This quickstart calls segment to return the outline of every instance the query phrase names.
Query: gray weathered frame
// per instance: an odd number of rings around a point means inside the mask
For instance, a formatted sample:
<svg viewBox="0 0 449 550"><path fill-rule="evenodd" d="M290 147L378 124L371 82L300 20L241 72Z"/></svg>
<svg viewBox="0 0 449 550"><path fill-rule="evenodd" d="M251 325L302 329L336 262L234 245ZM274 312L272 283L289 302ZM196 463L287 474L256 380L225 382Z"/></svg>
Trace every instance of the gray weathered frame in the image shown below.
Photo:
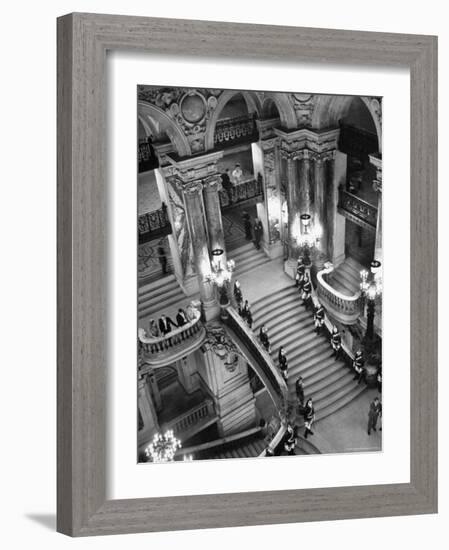
<svg viewBox="0 0 449 550"><path fill-rule="evenodd" d="M58 18L58 483L57 530L75 536L203 528L431 513L437 511L437 37L430 36L287 27L75 13ZM107 298L106 294L107 194L105 147L106 51L126 49L141 52L236 58L240 56L264 59L407 66L411 72L411 476L410 483L351 487L120 500L106 500L105 449L106 425L105 385L108 359L106 349Z"/></svg>

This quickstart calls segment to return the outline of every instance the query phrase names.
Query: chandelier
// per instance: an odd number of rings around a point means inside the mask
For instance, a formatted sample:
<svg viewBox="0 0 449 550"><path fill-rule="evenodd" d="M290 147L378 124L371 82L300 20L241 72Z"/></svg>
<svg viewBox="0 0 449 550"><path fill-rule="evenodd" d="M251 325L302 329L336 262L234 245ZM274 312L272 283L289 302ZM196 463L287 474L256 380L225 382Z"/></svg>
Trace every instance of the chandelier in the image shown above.
<svg viewBox="0 0 449 550"><path fill-rule="evenodd" d="M372 260L370 267L370 273L366 270L362 270L360 273L360 288L362 295L370 300L374 300L382 294L381 264L381 262L377 260Z"/></svg>
<svg viewBox="0 0 449 550"><path fill-rule="evenodd" d="M303 228L299 235L297 239L298 245L304 248L312 248L317 245L320 239L322 234L322 230L317 223L313 229L312 229L310 225L311 219L311 214L301 214L300 219L302 227Z"/></svg>
<svg viewBox="0 0 449 550"><path fill-rule="evenodd" d="M145 455L150 458L151 461L155 463L164 463L173 461L177 449L181 448L181 441L174 436L173 430L167 430L164 434L156 433L153 438L153 441L145 448Z"/></svg>
<svg viewBox="0 0 449 550"><path fill-rule="evenodd" d="M205 282L217 285L219 288L230 282L233 272L235 268L235 260L228 260L223 267L221 257L225 252L221 249L214 249L211 253L213 260L211 264L211 271L205 278Z"/></svg>

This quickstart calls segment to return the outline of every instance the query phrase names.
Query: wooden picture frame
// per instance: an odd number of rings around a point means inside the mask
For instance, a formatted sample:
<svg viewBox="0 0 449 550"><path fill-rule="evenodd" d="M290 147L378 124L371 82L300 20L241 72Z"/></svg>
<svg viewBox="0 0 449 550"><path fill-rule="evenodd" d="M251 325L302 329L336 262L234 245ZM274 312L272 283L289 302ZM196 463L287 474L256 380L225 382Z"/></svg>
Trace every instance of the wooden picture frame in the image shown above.
<svg viewBox="0 0 449 550"><path fill-rule="evenodd" d="M75 13L58 18L58 453L57 530L73 536L205 528L431 513L437 512L437 37L428 36L364 32ZM176 55L187 52L196 56L238 57L335 63L378 64L410 68L411 78L411 401L411 468L410 483L296 490L255 492L121 500L106 500L106 396L104 391L108 361L106 345L107 298L106 294L107 244L106 206L107 200L105 131L106 55L107 50L123 50Z"/></svg>

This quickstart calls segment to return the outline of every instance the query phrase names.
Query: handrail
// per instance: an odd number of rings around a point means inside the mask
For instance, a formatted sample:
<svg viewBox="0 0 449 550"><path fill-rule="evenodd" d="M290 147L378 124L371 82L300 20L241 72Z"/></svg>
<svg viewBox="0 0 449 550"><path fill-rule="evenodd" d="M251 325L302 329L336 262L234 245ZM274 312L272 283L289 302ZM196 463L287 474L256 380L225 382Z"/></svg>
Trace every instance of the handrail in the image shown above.
<svg viewBox="0 0 449 550"><path fill-rule="evenodd" d="M169 218L166 204L162 201L162 206L158 209L138 215L139 241L146 241L159 235L164 235L172 233L172 229Z"/></svg>
<svg viewBox="0 0 449 550"><path fill-rule="evenodd" d="M346 190L340 185L339 192L338 208L345 213L354 217L361 223L372 230L376 228L378 211L377 207L362 199L358 196Z"/></svg>
<svg viewBox="0 0 449 550"><path fill-rule="evenodd" d="M168 429L172 429L174 433L182 433L182 431L194 426L201 420L204 418L210 417L214 410L212 398L206 398L203 402L189 410L164 423L162 427L163 431Z"/></svg>
<svg viewBox="0 0 449 550"><path fill-rule="evenodd" d="M261 345L247 325L236 311L233 306L227 306L226 310L228 314L223 320L236 334L247 347L253 357L247 356L242 349L240 350L244 355L246 360L254 369L257 372L280 412L285 415L288 402L288 390L286 382L272 361L271 357Z"/></svg>
<svg viewBox="0 0 449 550"><path fill-rule="evenodd" d="M201 326L200 320L201 314L199 310L192 306L190 310L192 318L189 322L182 326L177 328L165 335L160 337L155 337L149 336L143 328L139 326L138 333L139 341L146 352L151 354L156 353L180 343L189 337L197 333Z"/></svg>
<svg viewBox="0 0 449 550"><path fill-rule="evenodd" d="M321 286L323 287L338 298L345 301L351 302L355 302L362 296L360 290L351 296L346 295L340 292L331 286L323 277L328 275L334 271L334 266L331 262L327 262L322 270L317 273L317 279Z"/></svg>
<svg viewBox="0 0 449 550"><path fill-rule="evenodd" d="M252 199L263 196L262 180L253 177L255 176L251 174L246 176L242 176L242 179L236 183L232 183L232 187L227 192L224 188L220 190L220 201L223 208L243 202Z"/></svg>

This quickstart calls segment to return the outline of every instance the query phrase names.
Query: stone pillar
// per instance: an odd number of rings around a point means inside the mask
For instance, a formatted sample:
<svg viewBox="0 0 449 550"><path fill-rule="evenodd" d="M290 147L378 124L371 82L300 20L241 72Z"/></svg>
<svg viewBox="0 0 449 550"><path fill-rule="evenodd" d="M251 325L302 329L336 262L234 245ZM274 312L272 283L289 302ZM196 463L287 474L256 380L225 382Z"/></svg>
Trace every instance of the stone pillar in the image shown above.
<svg viewBox="0 0 449 550"><path fill-rule="evenodd" d="M175 227L171 201L162 169L157 168L154 172L159 193L161 199L167 206L167 212L173 232ZM176 236L173 234L168 235L168 240L173 267L175 277L182 288L184 288L184 278L178 245L176 241Z"/></svg>
<svg viewBox="0 0 449 550"><path fill-rule="evenodd" d="M327 189L327 207L326 207L328 226L328 247L330 259L336 268L345 260L345 246L346 218L337 212L339 187L346 181L347 156L339 151L333 151L328 162Z"/></svg>
<svg viewBox="0 0 449 550"><path fill-rule="evenodd" d="M215 175L205 179L203 182L203 190L204 202L207 220L209 239L210 250L218 249L222 249L224 252L220 259L225 266L226 262L226 254L224 234L219 195L219 186L221 179L219 175Z"/></svg>
<svg viewBox="0 0 449 550"><path fill-rule="evenodd" d="M326 216L326 162L327 164L326 156L318 154L314 157L314 218L313 222L315 231L319 230L321 235L317 247L320 255L324 257L324 262L328 256L328 226Z"/></svg>
<svg viewBox="0 0 449 550"><path fill-rule="evenodd" d="M373 188L377 191L378 195L378 209L376 231L375 248L374 259L382 262L382 193L382 159L378 156L371 155L369 156L371 164L373 164L376 169L376 178L373 182Z"/></svg>
<svg viewBox="0 0 449 550"><path fill-rule="evenodd" d="M220 437L231 435L255 426L257 417L256 402L250 384L246 362L240 357L237 365L230 372L226 367L223 361L212 350L208 350L203 355L204 361L199 362L198 368L203 379L208 386L213 396L215 409L218 417L218 429Z"/></svg>
<svg viewBox="0 0 449 550"><path fill-rule="evenodd" d="M298 168L295 154L284 152L281 153L287 161L287 196L288 218L288 250L289 254L288 259L285 264L285 272L294 279L299 250L297 240L301 232L301 223L300 219L301 211L301 203L300 188L298 178Z"/></svg>
<svg viewBox="0 0 449 550"><path fill-rule="evenodd" d="M193 252L196 274L197 274L200 296L207 321L219 315L219 307L214 295L214 288L210 283L206 283L204 279L211 271L211 267L208 248L207 236L203 211L202 196L202 191L203 187L200 181L194 181L183 185L183 192L185 201L187 217Z"/></svg>
<svg viewBox="0 0 449 550"><path fill-rule="evenodd" d="M310 173L310 152L306 149L299 152L299 214L311 214L311 196Z"/></svg>
<svg viewBox="0 0 449 550"><path fill-rule="evenodd" d="M138 431L138 440L139 450L144 451L143 447L150 442L154 433L160 431L160 429L150 390L148 383L147 376L138 379L138 408L143 421L143 428Z"/></svg>

